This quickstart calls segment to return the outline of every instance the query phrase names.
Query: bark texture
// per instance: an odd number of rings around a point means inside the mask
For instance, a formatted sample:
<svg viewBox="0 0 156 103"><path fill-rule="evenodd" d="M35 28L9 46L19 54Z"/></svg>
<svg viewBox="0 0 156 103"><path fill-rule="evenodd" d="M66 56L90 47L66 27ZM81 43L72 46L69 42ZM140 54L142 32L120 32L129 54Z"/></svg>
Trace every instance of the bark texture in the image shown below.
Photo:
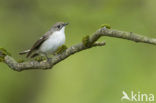
<svg viewBox="0 0 156 103"><path fill-rule="evenodd" d="M2 61L9 66L12 70L19 71L34 69L49 69L53 68L53 66L65 59L73 54L74 54L83 50L84 50L97 46L104 46L105 44L105 42L97 42L98 39L103 36L115 37L118 38L130 40L135 42L139 42L151 44L156 45L156 40L155 38L151 38L134 33L130 32L121 31L117 30L109 29L105 27L103 27L96 31L93 35L84 37L82 41L83 42L72 46L71 47L66 49L65 51L60 54L56 55L49 61L44 60L39 62L40 61L34 61L36 60L31 61L27 61L25 62L19 63L12 57L8 55L6 55L8 54L3 52L5 51L0 50L0 60Z"/></svg>

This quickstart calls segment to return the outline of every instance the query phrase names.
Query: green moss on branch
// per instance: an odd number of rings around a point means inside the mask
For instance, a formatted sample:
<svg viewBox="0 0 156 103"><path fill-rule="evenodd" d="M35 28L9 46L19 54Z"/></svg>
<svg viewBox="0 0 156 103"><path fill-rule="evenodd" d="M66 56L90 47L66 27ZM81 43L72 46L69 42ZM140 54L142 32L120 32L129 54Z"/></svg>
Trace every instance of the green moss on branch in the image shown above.
<svg viewBox="0 0 156 103"><path fill-rule="evenodd" d="M111 26L108 24L103 24L102 23L101 28L106 27L107 29L111 29Z"/></svg>
<svg viewBox="0 0 156 103"><path fill-rule="evenodd" d="M65 45L61 45L63 46L59 47L55 53L57 54L61 54L63 52L67 49L67 46Z"/></svg>
<svg viewBox="0 0 156 103"><path fill-rule="evenodd" d="M19 63L22 63L26 61L24 59L20 59L16 61Z"/></svg>
<svg viewBox="0 0 156 103"><path fill-rule="evenodd" d="M47 59L46 58L45 56L38 56L34 58L36 61L40 62Z"/></svg>
<svg viewBox="0 0 156 103"><path fill-rule="evenodd" d="M12 55L8 52L6 52L8 51L3 48L0 48L0 62L3 62L4 61L4 57L7 55L10 56Z"/></svg>
<svg viewBox="0 0 156 103"><path fill-rule="evenodd" d="M90 44L90 40L88 39L90 39L89 35L85 35L87 36L83 37L82 42L84 46L88 47L92 44Z"/></svg>

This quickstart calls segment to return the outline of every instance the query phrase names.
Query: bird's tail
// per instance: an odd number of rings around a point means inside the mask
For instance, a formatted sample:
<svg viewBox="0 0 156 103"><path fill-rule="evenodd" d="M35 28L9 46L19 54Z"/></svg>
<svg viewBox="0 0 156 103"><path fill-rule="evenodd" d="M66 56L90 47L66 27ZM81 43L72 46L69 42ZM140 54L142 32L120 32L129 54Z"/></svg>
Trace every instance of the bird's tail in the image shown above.
<svg viewBox="0 0 156 103"><path fill-rule="evenodd" d="M30 50L26 50L19 53L21 55L26 54L30 52Z"/></svg>

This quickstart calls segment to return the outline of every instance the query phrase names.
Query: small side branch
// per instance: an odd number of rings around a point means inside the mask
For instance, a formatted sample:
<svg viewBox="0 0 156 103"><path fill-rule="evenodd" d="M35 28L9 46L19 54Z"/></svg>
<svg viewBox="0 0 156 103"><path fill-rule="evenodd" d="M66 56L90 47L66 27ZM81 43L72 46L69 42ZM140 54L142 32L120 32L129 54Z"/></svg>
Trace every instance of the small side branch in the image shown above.
<svg viewBox="0 0 156 103"><path fill-rule="evenodd" d="M12 70L19 71L34 69L50 69L55 65L65 59L74 54L83 50L85 50L93 47L100 46L104 46L105 44L105 42L97 42L98 39L103 36L106 36L118 38L130 40L132 41L145 43L152 44L156 45L156 40L155 38L151 38L134 33L130 32L119 31L119 30L108 29L105 27L98 29L92 36L85 36L87 37L83 39L82 43L77 44L70 47L60 54L53 57L51 61L46 61L46 60L39 62L34 60L32 61L28 61L20 63L19 63L12 57L0 50L0 60L7 64Z"/></svg>
<svg viewBox="0 0 156 103"><path fill-rule="evenodd" d="M100 29L95 33L100 34L103 36L106 36L120 38L130 40L132 41L145 43L152 44L156 45L156 38L151 38L137 34L138 33L128 32L116 30L114 30L102 28L103 29Z"/></svg>

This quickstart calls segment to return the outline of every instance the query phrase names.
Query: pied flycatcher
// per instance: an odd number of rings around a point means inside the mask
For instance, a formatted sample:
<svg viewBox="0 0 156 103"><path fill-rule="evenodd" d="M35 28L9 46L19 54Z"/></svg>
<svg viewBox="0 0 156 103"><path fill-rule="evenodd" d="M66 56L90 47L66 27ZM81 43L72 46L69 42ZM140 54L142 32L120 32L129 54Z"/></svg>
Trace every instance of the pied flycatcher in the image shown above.
<svg viewBox="0 0 156 103"><path fill-rule="evenodd" d="M65 43L65 26L69 24L67 23L61 22L57 22L57 23L53 25L51 29L43 35L40 39L35 42L31 49L24 51L18 54L27 54L26 58L27 57L31 57L32 58L40 54L43 55L43 54L45 55L47 59L49 59L48 56L48 54L54 54L57 49Z"/></svg>

